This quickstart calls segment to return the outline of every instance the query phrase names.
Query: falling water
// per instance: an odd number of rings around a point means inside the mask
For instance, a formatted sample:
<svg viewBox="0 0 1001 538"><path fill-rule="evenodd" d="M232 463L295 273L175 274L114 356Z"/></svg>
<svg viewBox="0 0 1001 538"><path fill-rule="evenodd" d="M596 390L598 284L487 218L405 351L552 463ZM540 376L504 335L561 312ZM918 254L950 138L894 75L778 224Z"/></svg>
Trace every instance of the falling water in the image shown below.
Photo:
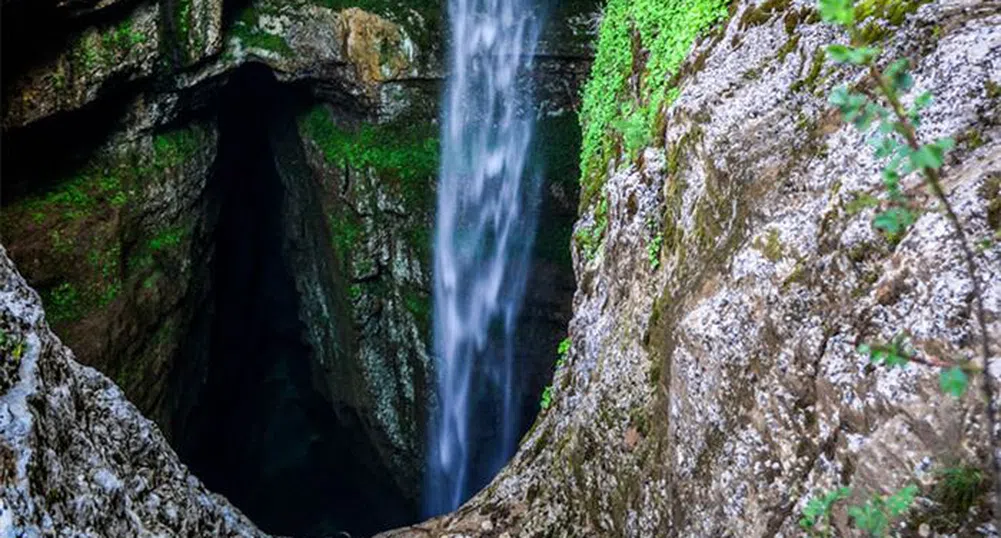
<svg viewBox="0 0 1001 538"><path fill-rule="evenodd" d="M517 441L521 400L514 344L516 322L524 294L531 248L535 232L539 178L528 172L528 153L534 125L530 94L524 83L539 34L539 23L528 0L448 0L452 33L450 71L443 109L442 162L438 190L434 269L434 350L436 359L438 408L430 426L424 508L428 517L452 510L483 486L513 454Z"/></svg>

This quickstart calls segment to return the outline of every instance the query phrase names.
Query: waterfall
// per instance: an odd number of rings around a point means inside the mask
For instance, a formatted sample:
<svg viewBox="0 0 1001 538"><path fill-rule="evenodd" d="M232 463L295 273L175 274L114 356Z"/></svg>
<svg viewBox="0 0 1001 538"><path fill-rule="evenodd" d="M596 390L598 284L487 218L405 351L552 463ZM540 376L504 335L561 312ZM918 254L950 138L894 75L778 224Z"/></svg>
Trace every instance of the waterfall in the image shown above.
<svg viewBox="0 0 1001 538"><path fill-rule="evenodd" d="M540 22L530 0L449 0L448 9L451 27L450 67L442 114L442 156L438 190L434 252L434 352L437 381L437 406L430 423L424 502L425 515L432 516L454 509L483 486L513 454L521 427L519 418L522 402L514 344L516 324L524 293L535 230L540 179L528 169L529 148L534 126L534 111L526 81L538 38Z"/></svg>

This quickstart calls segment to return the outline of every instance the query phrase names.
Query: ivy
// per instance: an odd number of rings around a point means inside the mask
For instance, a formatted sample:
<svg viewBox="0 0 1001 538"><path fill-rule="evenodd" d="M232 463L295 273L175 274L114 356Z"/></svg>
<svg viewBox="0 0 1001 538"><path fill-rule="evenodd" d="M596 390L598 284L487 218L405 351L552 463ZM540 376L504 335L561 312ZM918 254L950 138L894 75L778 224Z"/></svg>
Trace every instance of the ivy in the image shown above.
<svg viewBox="0 0 1001 538"><path fill-rule="evenodd" d="M909 485L888 496L875 495L862 504L849 506L846 511L853 521L855 527L869 536L877 538L885 536L891 524L905 514L913 504L919 489L913 485ZM802 509L799 525L808 536L828 538L835 535L832 518L835 505L851 496L853 490L843 486L809 499Z"/></svg>

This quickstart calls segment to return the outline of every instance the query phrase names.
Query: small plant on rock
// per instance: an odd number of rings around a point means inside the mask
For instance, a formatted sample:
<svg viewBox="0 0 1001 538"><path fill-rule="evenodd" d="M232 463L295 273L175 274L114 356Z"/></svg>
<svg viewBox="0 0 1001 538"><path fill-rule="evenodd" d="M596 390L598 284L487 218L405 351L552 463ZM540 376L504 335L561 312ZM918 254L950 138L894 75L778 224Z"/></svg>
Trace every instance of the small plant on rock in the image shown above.
<svg viewBox="0 0 1001 538"><path fill-rule="evenodd" d="M906 513L913 503L918 491L916 486L910 485L889 496L874 495L871 499L862 505L848 507L848 514L853 520L856 527L866 532L871 536L878 538L885 536L892 523Z"/></svg>
<svg viewBox="0 0 1001 538"><path fill-rule="evenodd" d="M568 358L570 349L572 345L572 339L568 336L559 343L557 348L558 358L556 364L556 368L561 368L565 365Z"/></svg>
<svg viewBox="0 0 1001 538"><path fill-rule="evenodd" d="M922 110L932 104L933 96L926 92L915 97L910 106L905 105L904 98L914 86L907 59L896 59L880 69L880 49L869 45L858 23L866 13L851 0L819 0L819 11L825 21L845 28L851 40L849 44L833 44L826 48L827 57L838 63L857 66L865 70L868 79L853 89L843 86L834 90L829 101L838 107L844 119L869 136L869 142L878 158L885 161L881 174L885 194L872 225L894 243L899 242L909 227L925 209L917 198L901 187L902 181L915 173L938 203L952 227L952 238L961 249L967 274L972 284L973 312L981 334L979 350L983 361L982 369L964 359L921 357L911 348L905 336L899 336L887 344L865 344L858 349L875 363L893 367L915 362L940 369L941 390L958 397L964 393L968 385L968 374L986 372L990 357L987 327L981 287L976 271L974 255L967 234L943 187L942 172L946 153L956 145L951 138L940 138L929 142L920 140L917 130ZM893 514L897 505L886 504L900 499L890 496L882 506L873 501L855 511L853 517L859 527L879 535L880 515ZM996 410L996 391L991 376L985 373L982 386L988 406L987 413L992 446L1001 446L994 414ZM1001 503L1001 466L996 451L992 451L996 503Z"/></svg>
<svg viewBox="0 0 1001 538"><path fill-rule="evenodd" d="M856 527L872 537L879 538L885 536L892 523L906 513L913 503L918 491L917 486L909 485L888 496L875 495L866 502L860 505L848 506L847 513L852 519ZM799 522L800 527L812 538L827 538L835 535L832 520L833 509L837 503L850 497L852 492L850 488L842 486L810 499L801 511L802 517Z"/></svg>
<svg viewBox="0 0 1001 538"><path fill-rule="evenodd" d="M802 517L799 522L800 527L811 537L828 537L832 535L831 517L834 505L839 501L848 498L851 492L850 488L840 487L822 494L809 500L802 510Z"/></svg>
<svg viewBox="0 0 1001 538"><path fill-rule="evenodd" d="M540 400L540 407L543 411L547 410L551 407L553 398L552 393L552 385L544 387Z"/></svg>

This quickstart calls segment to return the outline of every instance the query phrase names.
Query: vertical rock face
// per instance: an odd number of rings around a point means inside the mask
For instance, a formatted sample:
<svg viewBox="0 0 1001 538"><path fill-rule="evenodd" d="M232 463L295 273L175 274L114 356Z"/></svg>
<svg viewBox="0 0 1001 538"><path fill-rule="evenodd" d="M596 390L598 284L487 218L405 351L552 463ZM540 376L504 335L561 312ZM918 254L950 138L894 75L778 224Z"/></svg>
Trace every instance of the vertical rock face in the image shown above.
<svg viewBox="0 0 1001 538"><path fill-rule="evenodd" d="M40 298L17 273L5 250L0 246L0 328L3 363L0 384L0 528L17 536L77 535L82 536L265 536L238 510L221 497L210 492L181 464L156 426L126 400L121 390L97 371L77 363L70 352L50 330L44 318Z"/></svg>
<svg viewBox="0 0 1001 538"><path fill-rule="evenodd" d="M824 63L822 47L845 37L817 20L813 1L767 2L741 1L723 26L697 43L680 71L677 100L667 109L657 142L632 158L619 156L578 220L574 256L577 280L569 359L555 374L552 405L524 439L517 457L490 486L454 514L384 536L519 535L574 536L798 536L799 512L811 496L844 484L854 489L849 505L914 483L923 498L903 523L911 534L923 523L938 533L992 534L986 489L974 487L972 509L955 514L943 494L941 470L957 466L988 467L987 419L977 386L958 401L940 393L936 370L913 364L903 369L874 368L855 348L862 342L886 341L905 328L923 354L975 358L980 335L970 313L971 285L945 216L933 205L899 242L891 242L871 228L872 209L858 209L857 199L880 190L879 166L861 134L842 123L825 99L835 85L859 82L858 72ZM921 137L952 136L960 142L944 168L948 193L973 238L997 234L998 179L1001 175L1001 14L996 3L945 0L903 5L906 16L868 19L888 57L908 57L913 61L916 92L931 91L936 99L920 128ZM976 255L995 360L1001 335L1001 251L995 242ZM839 535L853 535L843 505L833 512Z"/></svg>
<svg viewBox="0 0 1001 538"><path fill-rule="evenodd" d="M144 132L130 138L121 135L75 164L65 153L69 172L12 151L4 162L13 202L5 208L0 222L9 252L30 276L47 304L49 320L89 363L98 366L118 383L141 409L167 425L171 407L167 384L180 343L201 294L198 283L205 280L208 267L191 261L204 258L211 218L204 196L207 171L215 157L216 131L211 124L195 121L185 126L154 133ZM51 174L66 174L47 189L39 189L30 181ZM25 144L25 151L37 152L38 148ZM93 136L93 130L81 128L86 136Z"/></svg>

